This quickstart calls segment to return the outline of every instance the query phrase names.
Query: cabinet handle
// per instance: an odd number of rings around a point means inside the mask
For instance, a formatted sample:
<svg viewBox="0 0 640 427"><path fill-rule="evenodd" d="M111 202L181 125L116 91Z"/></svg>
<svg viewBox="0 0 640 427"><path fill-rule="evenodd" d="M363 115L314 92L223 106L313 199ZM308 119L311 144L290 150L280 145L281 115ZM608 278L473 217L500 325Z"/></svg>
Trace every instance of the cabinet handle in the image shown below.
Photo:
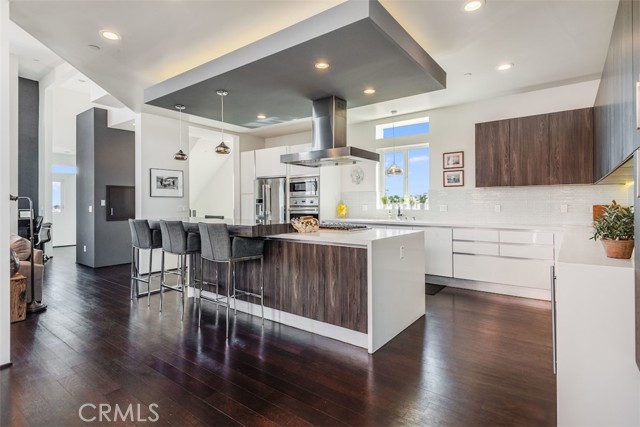
<svg viewBox="0 0 640 427"><path fill-rule="evenodd" d="M552 265L550 268L551 290L551 298L552 320L552 353L553 373L557 375L557 348L556 313L556 283L555 266Z"/></svg>
<svg viewBox="0 0 640 427"><path fill-rule="evenodd" d="M110 213L112 217L114 215L114 211L113 208L110 208Z"/></svg>

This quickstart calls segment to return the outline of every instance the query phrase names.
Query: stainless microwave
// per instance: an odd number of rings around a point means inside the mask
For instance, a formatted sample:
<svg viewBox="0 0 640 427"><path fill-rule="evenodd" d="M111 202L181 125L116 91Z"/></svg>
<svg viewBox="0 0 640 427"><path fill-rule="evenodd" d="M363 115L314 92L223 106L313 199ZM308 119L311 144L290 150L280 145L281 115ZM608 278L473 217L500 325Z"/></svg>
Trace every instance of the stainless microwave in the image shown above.
<svg viewBox="0 0 640 427"><path fill-rule="evenodd" d="M319 188L319 176L312 176L310 177L291 178L289 181L289 192L290 196L294 197L305 196L318 196Z"/></svg>

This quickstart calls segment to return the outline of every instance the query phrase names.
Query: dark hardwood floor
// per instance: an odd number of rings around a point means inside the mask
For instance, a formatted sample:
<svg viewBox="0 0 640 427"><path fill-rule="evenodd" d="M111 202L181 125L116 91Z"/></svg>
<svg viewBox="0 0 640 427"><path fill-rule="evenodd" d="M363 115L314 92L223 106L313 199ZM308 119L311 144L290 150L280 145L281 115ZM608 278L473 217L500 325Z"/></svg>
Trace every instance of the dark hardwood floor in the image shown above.
<svg viewBox="0 0 640 427"><path fill-rule="evenodd" d="M224 310L218 317L214 305L205 305L202 328L198 330L196 305L190 302L181 324L177 293L167 294L163 315L158 312L159 295L152 296L150 309L145 299L129 302L128 265L94 270L74 265L72 249L63 249L47 264L45 290L48 311L11 326L13 367L0 371L0 426L127 425L231 425L261 426L284 425L433 426L446 425L471 426L555 425L555 379L551 371L550 303L447 288L434 296L426 296L428 314L370 357L366 350L267 321L263 329L260 319L239 313L232 323L229 344L225 343ZM83 423L78 410L84 403L116 405L123 410L133 403L134 421L109 422L112 418ZM82 415L86 418L100 415L98 410L86 406ZM159 414L158 422L152 422L154 411Z"/></svg>

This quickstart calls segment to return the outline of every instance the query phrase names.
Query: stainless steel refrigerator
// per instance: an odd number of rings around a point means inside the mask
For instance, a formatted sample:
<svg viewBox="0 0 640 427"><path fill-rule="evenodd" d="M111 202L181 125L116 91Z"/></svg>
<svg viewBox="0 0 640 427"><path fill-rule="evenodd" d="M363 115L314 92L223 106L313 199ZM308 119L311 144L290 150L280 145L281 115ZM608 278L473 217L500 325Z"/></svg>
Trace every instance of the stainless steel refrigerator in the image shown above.
<svg viewBox="0 0 640 427"><path fill-rule="evenodd" d="M255 216L257 224L286 223L286 178L282 177L275 178L257 178L255 182Z"/></svg>

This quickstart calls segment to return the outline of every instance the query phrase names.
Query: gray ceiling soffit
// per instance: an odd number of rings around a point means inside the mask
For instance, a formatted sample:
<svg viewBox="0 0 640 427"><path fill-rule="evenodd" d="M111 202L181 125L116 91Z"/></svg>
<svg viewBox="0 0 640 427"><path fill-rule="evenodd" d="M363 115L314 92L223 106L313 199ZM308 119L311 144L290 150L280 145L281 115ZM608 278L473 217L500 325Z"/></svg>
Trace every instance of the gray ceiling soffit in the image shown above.
<svg viewBox="0 0 640 427"><path fill-rule="evenodd" d="M311 116L311 100L335 95L346 100L349 108L367 105L438 90L446 87L446 73L377 1L351 0L260 40L151 87L145 89L145 103L172 110L176 104L184 104L188 114L220 120L220 100L216 93L217 89L227 89L229 94L225 99L225 122L248 128L257 128ZM322 58L331 64L330 69L321 71L314 69L314 63ZM371 86L377 90L374 95L365 95L362 90ZM256 119L258 113L266 114L266 119Z"/></svg>

